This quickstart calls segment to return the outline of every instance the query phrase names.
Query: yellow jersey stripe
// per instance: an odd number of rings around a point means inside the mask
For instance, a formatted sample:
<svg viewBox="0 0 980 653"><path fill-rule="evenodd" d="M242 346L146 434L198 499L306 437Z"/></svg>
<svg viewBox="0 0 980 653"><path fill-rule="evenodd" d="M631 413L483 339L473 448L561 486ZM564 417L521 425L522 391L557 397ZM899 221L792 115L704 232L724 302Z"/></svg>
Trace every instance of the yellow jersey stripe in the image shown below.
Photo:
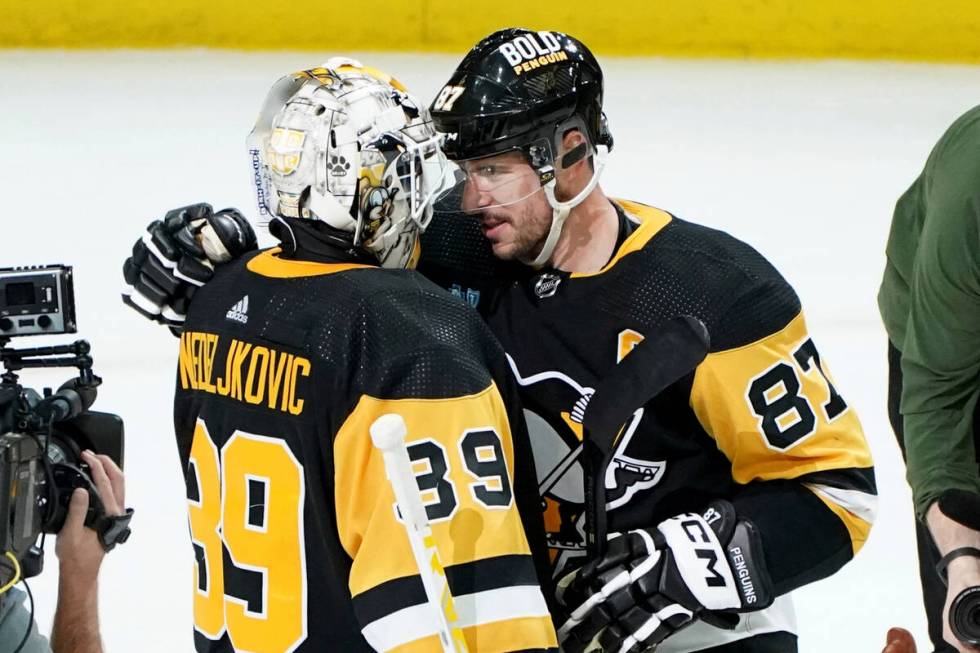
<svg viewBox="0 0 980 653"><path fill-rule="evenodd" d="M346 263L328 263L283 259L278 256L282 248L273 248L263 252L249 260L246 266L249 271L269 278L297 278L319 276L341 272L354 269L378 267L370 265Z"/></svg>
<svg viewBox="0 0 980 653"><path fill-rule="evenodd" d="M824 494L813 487L805 484L843 523L847 530L851 540L853 553L857 554L867 540L872 524L856 515L843 507Z"/></svg>
<svg viewBox="0 0 980 653"><path fill-rule="evenodd" d="M589 273L571 273L570 278L581 278L599 275L607 271L617 264L626 255L640 250L664 227L673 219L671 215L663 210L630 201L617 199L613 201L624 209L627 213L639 219L640 225L623 243L609 262L598 271Z"/></svg>

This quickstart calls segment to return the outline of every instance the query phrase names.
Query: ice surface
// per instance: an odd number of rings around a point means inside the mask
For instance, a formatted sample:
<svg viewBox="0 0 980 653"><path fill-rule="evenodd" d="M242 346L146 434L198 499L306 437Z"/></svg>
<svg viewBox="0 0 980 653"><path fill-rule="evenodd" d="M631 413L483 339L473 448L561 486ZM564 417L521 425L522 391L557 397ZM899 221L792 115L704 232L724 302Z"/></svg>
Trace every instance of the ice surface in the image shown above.
<svg viewBox="0 0 980 653"><path fill-rule="evenodd" d="M838 575L796 593L802 652L877 652L890 625L908 626L925 649L925 623L919 605L909 492L886 414L885 335L874 303L893 202L920 171L930 148L950 122L980 99L980 67L880 63L691 61L603 59L607 75L607 111L617 144L602 182L609 194L653 204L689 219L728 230L757 247L784 273L803 298L811 331L845 398L858 410L875 455L881 499L878 521L863 552ZM0 193L0 265L64 262L75 266L80 335L92 341L97 371L105 379L96 408L120 413L126 419L128 502L137 508L131 541L108 556L102 577L102 625L108 651L174 652L191 650L192 551L188 541L182 483L171 428L171 403L176 341L165 331L143 322L119 302L121 260L146 223L169 207L200 200L241 207L254 216L244 140L267 89L280 74L318 64L332 53L130 52L0 51ZM362 54L360 58L394 73L423 98L432 98L456 62L455 56ZM48 630L56 596L57 561L50 541L47 573L32 582L40 625ZM59 385L67 370L25 373L29 385Z"/></svg>

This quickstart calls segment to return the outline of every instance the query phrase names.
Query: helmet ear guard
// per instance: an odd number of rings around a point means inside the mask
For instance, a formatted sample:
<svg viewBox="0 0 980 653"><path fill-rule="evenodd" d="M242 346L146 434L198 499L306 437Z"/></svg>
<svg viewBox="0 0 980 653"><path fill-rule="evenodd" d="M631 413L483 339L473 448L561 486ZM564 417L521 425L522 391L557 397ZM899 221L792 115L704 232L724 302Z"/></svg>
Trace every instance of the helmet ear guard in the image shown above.
<svg viewBox="0 0 980 653"><path fill-rule="evenodd" d="M564 201L559 201L556 196L557 178L545 186L545 195L553 211L552 222L541 250L531 263L533 267L541 267L549 261L560 236L565 221L572 209L584 201L597 186L605 165L610 146L604 143L591 143L588 131L581 128L581 119L576 117L556 129L555 139L564 139L564 135L574 128L583 134L583 142L561 155L561 168L568 168L589 156L592 157L592 173L588 182L574 197Z"/></svg>
<svg viewBox="0 0 980 653"><path fill-rule="evenodd" d="M594 163L591 177L583 189L574 197L565 201L559 201L555 195L557 177L543 186L547 200L553 211L552 222L541 250L534 260L530 262L531 266L537 268L544 266L550 259L556 245L565 221L572 209L586 199L596 187L605 166L608 149L605 145L600 145L593 156ZM588 148L586 143L582 143L571 150L562 157L564 159L573 154L580 157L575 162L581 160Z"/></svg>
<svg viewBox="0 0 980 653"><path fill-rule="evenodd" d="M554 127L552 140L541 139L532 143L521 149L531 166L538 171L543 185L554 179L554 170L567 168L587 157L592 156L597 152L597 146L590 141L589 133L580 117L575 116ZM556 154L561 153L564 146L564 138L571 131L579 131L583 137L583 142L560 155L560 160L556 161Z"/></svg>

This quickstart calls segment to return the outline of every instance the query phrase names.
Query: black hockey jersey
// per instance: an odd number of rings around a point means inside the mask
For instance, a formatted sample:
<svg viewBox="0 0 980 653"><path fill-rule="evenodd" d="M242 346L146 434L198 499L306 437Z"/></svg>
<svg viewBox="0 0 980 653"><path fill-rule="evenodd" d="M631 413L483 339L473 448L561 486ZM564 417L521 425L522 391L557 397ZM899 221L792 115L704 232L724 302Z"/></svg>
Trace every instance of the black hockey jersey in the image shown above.
<svg viewBox="0 0 980 653"><path fill-rule="evenodd" d="M557 644L539 579L548 567L527 434L502 352L480 318L415 272L385 270L363 265L285 260L269 249L224 266L196 296L181 338L175 409L176 434L186 480L190 527L196 560L194 588L195 647L202 652L437 651L434 623L380 455L371 444L368 427L382 414L398 411L408 424L408 448L470 651L546 650Z"/></svg>
<svg viewBox="0 0 980 653"><path fill-rule="evenodd" d="M876 505L871 456L855 412L842 397L808 333L799 300L789 285L758 252L727 234L683 221L661 210L630 202L616 201L621 223L620 243L608 264L593 275L529 269L496 262L474 219L459 215L453 224L434 223L424 237L420 270L480 310L505 348L520 389L532 443L551 554L556 575L584 554L584 484L580 461L583 411L596 385L644 338L656 338L659 327L675 316L691 315L705 322L710 336L710 353L698 367L645 406L638 406L625 427L605 476L610 531L650 526L684 511L701 511L710 499L726 498L761 531L769 570L780 594L832 573L853 556L867 538ZM657 651L696 650L771 630L795 631L791 607L781 598L770 609L744 620L735 632L723 632L699 623L667 641Z"/></svg>

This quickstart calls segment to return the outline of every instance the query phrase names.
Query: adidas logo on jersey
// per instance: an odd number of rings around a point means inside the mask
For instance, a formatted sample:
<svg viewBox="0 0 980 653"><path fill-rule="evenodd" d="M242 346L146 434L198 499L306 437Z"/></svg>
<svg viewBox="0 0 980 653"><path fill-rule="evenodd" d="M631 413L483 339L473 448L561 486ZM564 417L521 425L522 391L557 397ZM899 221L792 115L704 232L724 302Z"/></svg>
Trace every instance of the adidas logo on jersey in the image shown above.
<svg viewBox="0 0 980 653"><path fill-rule="evenodd" d="M247 294L233 306L226 314L227 319L246 324L248 320L248 311L249 299Z"/></svg>

